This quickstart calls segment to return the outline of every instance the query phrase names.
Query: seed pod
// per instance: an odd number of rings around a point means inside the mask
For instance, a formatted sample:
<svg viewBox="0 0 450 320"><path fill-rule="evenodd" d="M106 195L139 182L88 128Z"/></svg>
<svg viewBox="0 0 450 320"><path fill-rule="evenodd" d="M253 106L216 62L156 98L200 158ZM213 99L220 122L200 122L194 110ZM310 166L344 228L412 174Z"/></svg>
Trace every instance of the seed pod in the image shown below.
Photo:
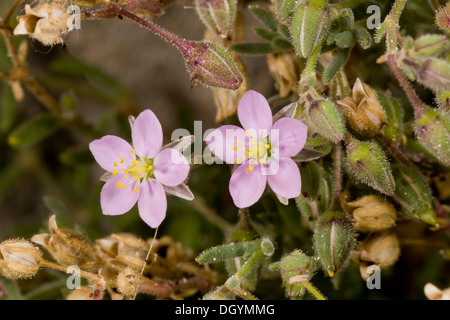
<svg viewBox="0 0 450 320"><path fill-rule="evenodd" d="M295 250L288 255L284 257L278 262L272 264L268 267L273 271L278 271L281 275L283 285L286 291L286 295L290 298L299 298L303 296L305 292L305 288L300 281L303 279L307 281L312 277L316 269L313 259L299 250Z"/></svg>
<svg viewBox="0 0 450 320"><path fill-rule="evenodd" d="M393 168L393 173L396 185L394 200L402 207L402 213L406 216L413 219L418 219L433 226L437 224L437 219L433 204L434 202L430 187L425 179L420 172L404 165L396 164Z"/></svg>
<svg viewBox="0 0 450 320"><path fill-rule="evenodd" d="M371 265L375 265L381 268L392 266L398 258L400 253L400 246L399 241L395 233L388 233L384 232L382 233L374 233L367 237L364 241L360 243L356 249L356 256L360 263L360 272L363 279L366 280L371 275L366 272L368 267Z"/></svg>
<svg viewBox="0 0 450 320"><path fill-rule="evenodd" d="M0 274L11 279L16 279L31 278L38 272L42 255L41 251L31 242L23 239L11 239L0 243Z"/></svg>
<svg viewBox="0 0 450 320"><path fill-rule="evenodd" d="M195 0L195 7L198 14L205 26L215 33L225 38L230 36L236 15L237 9L237 0Z"/></svg>
<svg viewBox="0 0 450 320"><path fill-rule="evenodd" d="M359 46L363 49L368 49L372 44L372 38L370 34L367 29L360 27L356 26L354 29L354 35Z"/></svg>
<svg viewBox="0 0 450 320"><path fill-rule="evenodd" d="M95 248L92 242L82 235L69 229L57 227L56 216L52 215L49 220L49 228L50 234L39 234L32 237L32 241L41 245L48 251L57 262L64 266L77 265L80 269L88 271L92 270L96 267L97 259Z"/></svg>
<svg viewBox="0 0 450 320"><path fill-rule="evenodd" d="M297 55L304 58L308 58L313 50L322 38L326 34L330 24L330 19L331 15L330 10L325 0L312 0L308 1L305 1L296 8L291 22L291 30L292 42L295 48Z"/></svg>
<svg viewBox="0 0 450 320"><path fill-rule="evenodd" d="M374 91L366 84L362 83L358 77L353 87L352 94L352 98L347 98L337 101L339 105L343 106L351 127L360 133L367 136L372 136L378 133L383 125L386 121L386 114L380 104Z"/></svg>
<svg viewBox="0 0 450 320"><path fill-rule="evenodd" d="M450 166L450 114L443 110L437 109L427 108L426 112L415 120L415 132L419 141L424 148L433 155L446 166Z"/></svg>
<svg viewBox="0 0 450 320"><path fill-rule="evenodd" d="M401 59L400 66L406 66L408 72L412 72L416 80L423 84L425 86L433 90L438 91L443 91L447 90L450 86L450 62L446 61L446 60L433 57L423 58L416 58L411 56L410 58L405 58Z"/></svg>
<svg viewBox="0 0 450 320"><path fill-rule="evenodd" d="M384 136L395 143L400 142L403 134L404 128L403 122L404 114L404 110L398 101L388 93L377 91L377 97L379 102L385 112L386 116L386 123L388 124L382 127L382 131Z"/></svg>
<svg viewBox="0 0 450 320"><path fill-rule="evenodd" d="M445 111L448 112L450 112L450 89L449 91L445 91L439 92L436 94L436 101L440 108Z"/></svg>
<svg viewBox="0 0 450 320"><path fill-rule="evenodd" d="M353 232L353 224L351 219L343 212L330 211L320 216L316 223L313 237L314 249L323 270L331 277L333 277L335 273L343 269L346 265L348 261L350 253L353 249L355 244L355 236Z"/></svg>
<svg viewBox="0 0 450 320"><path fill-rule="evenodd" d="M346 137L346 144L347 154L344 163L348 173L349 174L361 182L387 195L394 195L395 185L390 166L383 151L379 145L373 142L360 141L348 135Z"/></svg>
<svg viewBox="0 0 450 320"><path fill-rule="evenodd" d="M131 268L127 267L118 274L116 281L117 290L122 294L126 296L132 296L136 294L140 284L142 281L140 273L135 270Z"/></svg>
<svg viewBox="0 0 450 320"><path fill-rule="evenodd" d="M314 99L309 101L304 112L303 119L304 123L314 132L322 136L335 143L337 143L343 139L345 131L343 119L333 102L323 99Z"/></svg>
<svg viewBox="0 0 450 320"><path fill-rule="evenodd" d="M391 227L395 224L396 218L396 211L393 205L385 199L376 195L368 195L351 202L346 203L346 205L353 209L352 213L354 221L354 228L356 231L367 232L371 232L383 230Z"/></svg>

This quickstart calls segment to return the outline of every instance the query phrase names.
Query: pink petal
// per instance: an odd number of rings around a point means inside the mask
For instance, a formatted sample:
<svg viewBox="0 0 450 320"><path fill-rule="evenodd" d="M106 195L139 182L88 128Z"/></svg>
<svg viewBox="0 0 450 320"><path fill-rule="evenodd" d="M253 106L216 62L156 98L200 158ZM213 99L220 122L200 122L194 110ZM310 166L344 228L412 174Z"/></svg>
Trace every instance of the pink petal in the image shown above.
<svg viewBox="0 0 450 320"><path fill-rule="evenodd" d="M272 126L272 112L270 107L265 97L256 91L250 90L245 93L241 99L239 103L237 111L240 122L245 130L251 129L256 130L264 130L268 133Z"/></svg>
<svg viewBox="0 0 450 320"><path fill-rule="evenodd" d="M99 139L92 141L89 145L90 150L98 164L107 171L111 172L117 167L113 165L115 163L120 166L120 160L121 156L125 161L132 161L134 158L134 154L131 152L133 149L131 145L120 137L108 135Z"/></svg>
<svg viewBox="0 0 450 320"><path fill-rule="evenodd" d="M139 197L139 190L137 194L134 189L138 184L138 182L131 178L125 179L123 175L117 175L108 180L103 187L101 192L100 199L102 211L104 215L119 215L123 214L127 212L134 206L136 202ZM127 186L125 188L117 187L118 182Z"/></svg>
<svg viewBox="0 0 450 320"><path fill-rule="evenodd" d="M213 154L218 158L226 163L231 164L236 163L236 159L243 160L245 153L243 149L246 143L246 137L242 128L232 125L225 125L216 129L206 136L205 141Z"/></svg>
<svg viewBox="0 0 450 320"><path fill-rule="evenodd" d="M132 128L132 135L133 145L136 151L137 155L144 158L152 158L158 153L161 148L163 140L163 133L161 125L158 119L155 115L151 110L147 109L140 113L136 119Z"/></svg>
<svg viewBox="0 0 450 320"><path fill-rule="evenodd" d="M268 183L273 192L280 196L287 198L294 198L299 196L301 191L301 178L299 169L296 163L292 159L288 158L282 158L278 160L279 162L279 166L277 174L272 175L268 175Z"/></svg>
<svg viewBox="0 0 450 320"><path fill-rule="evenodd" d="M267 181L267 176L261 174L261 166L256 164L253 168L253 172L249 170L247 174L245 170L249 168L249 163L247 162L238 167L233 173L230 180L229 189L235 205L239 208L244 208L248 207L252 205L258 201L262 195L265 189Z"/></svg>
<svg viewBox="0 0 450 320"><path fill-rule="evenodd" d="M153 164L155 178L161 183L166 186L172 187L181 184L187 178L190 168L187 159L178 151L172 148L168 148L163 150L155 156Z"/></svg>
<svg viewBox="0 0 450 320"><path fill-rule="evenodd" d="M143 221L148 224L152 228L157 228L165 218L167 207L167 201L165 193L162 185L155 179L151 179L142 183L140 189L140 196L138 202L139 214Z"/></svg>
<svg viewBox="0 0 450 320"><path fill-rule="evenodd" d="M271 130L271 142L274 146L278 146L279 150L280 156L285 157L292 157L298 154L302 149L306 143L308 127L304 123L299 120L291 118L282 118L275 122ZM276 133L275 130L279 130Z"/></svg>

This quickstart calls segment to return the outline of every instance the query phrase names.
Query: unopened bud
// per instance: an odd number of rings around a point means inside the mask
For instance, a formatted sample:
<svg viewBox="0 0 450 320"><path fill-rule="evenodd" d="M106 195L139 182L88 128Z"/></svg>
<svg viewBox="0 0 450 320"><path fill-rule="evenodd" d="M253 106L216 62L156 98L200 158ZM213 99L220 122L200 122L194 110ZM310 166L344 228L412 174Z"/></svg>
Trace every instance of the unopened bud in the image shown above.
<svg viewBox="0 0 450 320"><path fill-rule="evenodd" d="M393 233L376 233L372 234L357 246L356 250L360 264L360 271L363 278L367 280L368 276L366 270L369 265L376 265L381 268L389 267L395 263L399 256L400 252L400 245L397 236Z"/></svg>
<svg viewBox="0 0 450 320"><path fill-rule="evenodd" d="M389 163L383 151L379 145L373 142L360 141L347 134L346 143L347 155L345 159L345 165L348 173L361 182L387 195L394 195L395 184Z"/></svg>
<svg viewBox="0 0 450 320"><path fill-rule="evenodd" d="M354 15L352 10L348 8L343 8L345 9L340 10L339 15L339 22L343 29L345 30L349 30L353 29L355 22Z"/></svg>
<svg viewBox="0 0 450 320"><path fill-rule="evenodd" d="M203 23L212 31L217 34L225 38L231 34L231 30L236 16L237 8L237 0L195 0L195 7L198 14Z"/></svg>
<svg viewBox="0 0 450 320"><path fill-rule="evenodd" d="M280 272L283 285L286 289L287 296L291 298L304 296L305 288L301 283L301 279L308 281L312 276L316 268L313 259L299 250L295 250L288 255L284 257L278 262L270 265L270 270Z"/></svg>
<svg viewBox="0 0 450 320"><path fill-rule="evenodd" d="M446 166L450 166L450 114L442 109L436 109L428 108L420 117L416 118L415 127L415 131L418 139L422 146Z"/></svg>
<svg viewBox="0 0 450 320"><path fill-rule="evenodd" d="M204 84L206 86L225 88L234 90L239 88L243 80L238 67L233 59L225 49L217 44L211 42L205 41L196 42L192 41L187 41L180 44L180 49L184 56L187 69L190 75L192 87L200 83Z"/></svg>
<svg viewBox="0 0 450 320"><path fill-rule="evenodd" d="M436 94L436 101L439 106L439 107L448 112L450 112L450 89L449 91L445 91L439 92Z"/></svg>
<svg viewBox="0 0 450 320"><path fill-rule="evenodd" d="M41 251L31 242L23 239L11 239L0 243L0 274L11 279L20 279L33 277L38 272L42 255Z"/></svg>
<svg viewBox="0 0 450 320"><path fill-rule="evenodd" d="M97 261L96 251L92 242L82 235L67 228L61 228L57 226L55 215L52 215L49 220L49 228L50 234L39 234L32 237L32 241L41 245L48 251L57 262L64 266L76 265L83 270L92 270L95 268Z"/></svg>
<svg viewBox="0 0 450 320"><path fill-rule="evenodd" d="M375 93L368 85L361 82L358 77L353 87L352 94L352 98L347 98L337 101L338 104L344 107L344 110L349 120L350 126L361 134L371 136L378 133L383 125L386 121L386 114L379 102Z"/></svg>
<svg viewBox="0 0 450 320"><path fill-rule="evenodd" d="M414 76L414 78L425 86L433 90L438 91L442 91L447 90L450 86L450 62L446 61L446 60L433 57L423 58L419 58L412 57L401 59L401 64L399 65L404 65Z"/></svg>
<svg viewBox="0 0 450 320"><path fill-rule="evenodd" d="M351 202L346 203L350 208L354 208L352 212L354 223L354 229L363 232L372 232L390 228L395 224L396 218L396 212L394 207L388 200L376 195L368 195Z"/></svg>
<svg viewBox="0 0 450 320"><path fill-rule="evenodd" d="M414 40L411 50L413 50L414 54L419 54L425 56L438 56L444 53L449 49L450 43L449 39L445 35L439 34L426 34Z"/></svg>
<svg viewBox="0 0 450 320"><path fill-rule="evenodd" d="M326 34L330 24L330 19L331 13L326 1L322 0L309 0L311 1L306 1L296 7L291 23L291 34L293 42L297 55L304 58L308 58L318 43Z"/></svg>
<svg viewBox="0 0 450 320"><path fill-rule="evenodd" d="M339 48L348 48L352 45L354 40L352 32L348 30L346 30L336 35L335 40L334 40L336 44Z"/></svg>
<svg viewBox="0 0 450 320"><path fill-rule="evenodd" d="M362 27L358 27L357 25L354 30L354 35L359 46L363 49L368 49L372 44L372 38L368 30Z"/></svg>
<svg viewBox="0 0 450 320"><path fill-rule="evenodd" d="M434 202L430 187L425 179L420 172L404 165L397 164L392 168L396 186L394 199L402 208L402 213L406 216L413 219L417 219L433 226L437 225L437 220L436 213L434 209Z"/></svg>
<svg viewBox="0 0 450 320"><path fill-rule="evenodd" d="M437 26L448 34L450 34L450 3L448 3L443 7L439 9L436 15L436 22Z"/></svg>
<svg viewBox="0 0 450 320"><path fill-rule="evenodd" d="M263 238L261 242L261 249L264 255L268 256L272 256L275 251L275 246L273 242L269 239L267 238Z"/></svg>
<svg viewBox="0 0 450 320"><path fill-rule="evenodd" d="M335 143L339 142L343 139L345 131L344 122L341 115L333 102L323 99L314 99L307 103L303 119L305 124L314 132L322 136Z"/></svg>
<svg viewBox="0 0 450 320"><path fill-rule="evenodd" d="M142 280L140 273L135 270L131 268L127 267L119 273L116 280L117 290L122 294L126 296L132 296L136 294L138 290L140 284Z"/></svg>
<svg viewBox="0 0 450 320"><path fill-rule="evenodd" d="M355 244L355 236L353 232L353 224L351 219L343 212L330 211L320 216L316 223L313 237L314 249L323 270L331 277L333 277L335 273L343 269L346 265L348 261L350 253L353 249Z"/></svg>

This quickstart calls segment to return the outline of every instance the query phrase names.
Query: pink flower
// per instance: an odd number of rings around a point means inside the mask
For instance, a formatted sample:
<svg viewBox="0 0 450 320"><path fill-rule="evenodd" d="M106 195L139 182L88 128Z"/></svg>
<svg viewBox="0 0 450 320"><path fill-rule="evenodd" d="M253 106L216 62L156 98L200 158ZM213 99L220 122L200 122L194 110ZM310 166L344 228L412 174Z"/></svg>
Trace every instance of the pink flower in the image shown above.
<svg viewBox="0 0 450 320"><path fill-rule="evenodd" d="M103 215L120 215L129 211L137 202L140 216L150 227L155 228L159 226L165 217L167 208L166 192L191 200L193 196L183 182L187 178L190 168L186 159L179 151L174 148L161 149L163 140L163 134L160 122L151 110L144 110L136 119L132 128L132 136L133 146L121 138L113 135L108 135L91 142L89 147L97 163L110 174L110 178L102 188L100 199Z"/></svg>
<svg viewBox="0 0 450 320"><path fill-rule="evenodd" d="M221 160L229 164L236 164L240 165L233 172L230 180L229 189L235 205L240 208L249 207L258 201L264 192L267 183L278 197L290 199L299 196L301 191L301 178L298 166L291 158L299 153L305 145L307 136L307 126L300 121L292 118L282 118L273 123L271 109L266 99L256 91L247 91L240 101L237 110L239 119L243 128L232 125L224 125L210 133L205 140L212 152Z"/></svg>

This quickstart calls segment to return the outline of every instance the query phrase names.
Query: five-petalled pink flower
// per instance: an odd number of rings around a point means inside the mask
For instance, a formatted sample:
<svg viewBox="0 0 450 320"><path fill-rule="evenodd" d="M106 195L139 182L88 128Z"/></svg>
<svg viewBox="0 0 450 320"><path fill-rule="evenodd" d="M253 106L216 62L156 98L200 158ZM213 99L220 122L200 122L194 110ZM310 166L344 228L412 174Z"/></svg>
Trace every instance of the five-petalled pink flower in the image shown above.
<svg viewBox="0 0 450 320"><path fill-rule="evenodd" d="M224 125L211 132L205 139L211 152L218 158L228 164L235 164L239 166L232 173L229 185L229 191L236 206L240 208L249 207L258 201L262 195L268 183L273 192L279 197L288 199L298 197L301 191L301 178L298 166L292 158L300 152L306 143L307 135L307 126L299 120L292 118L280 118L273 124L272 111L267 101L260 93L250 90L245 93L239 103L237 111L239 120L243 128L232 125Z"/></svg>
<svg viewBox="0 0 450 320"><path fill-rule="evenodd" d="M90 143L89 147L96 161L102 168L111 173L110 179L106 182L101 191L100 201L103 214L108 215L120 215L129 211L137 202L140 217L152 228L158 227L166 216L167 205L166 192L174 194L170 190L184 185L190 169L188 162L181 152L173 148L161 149L163 140L163 132L160 122L152 111L148 109L138 115L132 127L132 145L120 137L107 135ZM187 199L192 198L188 193Z"/></svg>

